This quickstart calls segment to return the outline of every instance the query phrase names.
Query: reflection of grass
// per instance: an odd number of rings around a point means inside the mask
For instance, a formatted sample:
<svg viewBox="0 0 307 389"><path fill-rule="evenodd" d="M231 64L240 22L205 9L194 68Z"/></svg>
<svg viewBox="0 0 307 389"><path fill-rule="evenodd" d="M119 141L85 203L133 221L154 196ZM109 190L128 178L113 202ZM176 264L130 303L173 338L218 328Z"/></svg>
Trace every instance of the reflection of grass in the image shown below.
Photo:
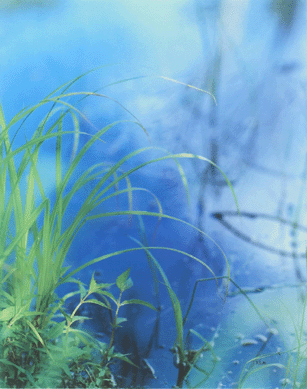
<svg viewBox="0 0 307 389"><path fill-rule="evenodd" d="M117 300L109 290L110 284L97 284L93 276L88 291L81 282L72 277L77 273L91 265L120 254L124 254L138 250L145 250L156 282L155 267L159 271L170 295L176 319L177 340L173 352L179 371L177 385L182 386L184 380L204 348L194 351L186 349L183 339L183 320L179 302L171 287L163 270L148 250L163 249L187 255L200 263L214 275L213 271L200 259L176 249L161 247L148 247L143 243L140 247L114 252L94 259L71 271L63 263L73 240L84 224L89 220L118 215L145 215L180 220L163 214L161 205L155 196L160 212L133 211L132 206L133 193L141 188L133 188L129 179L130 174L148 164L172 158L177 165L188 195L187 181L177 158L190 158L210 162L206 158L186 153L164 156L141 164L122 174L124 162L151 148L145 148L132 152L113 165L108 166L102 161L90 167L81 174L75 175L82 159L93 145L109 130L120 122L113 123L91 135L86 144L77 152L80 133L77 115L85 117L73 104L66 102L66 98L97 96L106 97L95 93L67 93L68 88L77 81L79 77L55 91L33 107L22 109L7 125L0 105L0 260L1 282L0 320L1 382L2 386L65 387L109 387L115 385L110 368L115 359L128 361L127 356L116 352L113 345L115 329L124 324L125 318L118 317L118 310L123 304L142 304L154 309L149 303L138 300L121 301L122 293L133 285L128 270L118 277L116 283L121 293ZM72 325L87 318L77 316L77 309L86 303L97 304L109 310L112 302L116 306L109 345L100 342ZM53 204L46 194L39 171L39 155L42 146L49 140L55 140L55 200ZM29 140L15 150L9 134L19 125L16 136L21 126L26 124L28 118L49 103L51 107ZM104 202L122 194L128 194L129 211L107 212L93 215L93 211ZM86 199L75 212L75 216L65 230L63 224L69 206L80 190L89 188ZM69 134L74 135L75 140L72 160L68 168L63 173L62 154L63 137ZM72 282L79 284L79 291L70 293L62 298L58 298L56 291L60 285ZM65 300L80 293L80 302L70 315L64 308ZM65 121L69 114L73 120L76 131L64 131ZM20 183L25 176L27 180L25 193L21 192ZM93 293L101 295L103 300L87 299ZM119 182L126 180L127 189L119 189ZM205 235L200 229L182 221L188 226ZM202 336L191 330L190 332L202 340ZM138 121L134 123L146 131ZM222 173L226 181L233 190L226 176ZM213 355L212 348L203 340ZM227 267L229 280L229 266L225 256ZM16 162L18 157L20 162L17 169ZM62 88L62 93L55 95Z"/></svg>

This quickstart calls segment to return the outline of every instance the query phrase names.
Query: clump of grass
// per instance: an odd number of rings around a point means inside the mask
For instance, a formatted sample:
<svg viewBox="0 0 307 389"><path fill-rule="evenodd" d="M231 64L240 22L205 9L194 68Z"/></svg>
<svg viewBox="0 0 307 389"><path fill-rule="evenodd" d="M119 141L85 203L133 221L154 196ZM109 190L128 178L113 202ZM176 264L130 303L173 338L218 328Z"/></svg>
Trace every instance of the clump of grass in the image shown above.
<svg viewBox="0 0 307 389"><path fill-rule="evenodd" d="M118 317L119 307L128 304L142 304L155 310L151 304L140 300L122 300L122 294L133 285L128 270L117 278L116 283L120 293L117 299L107 288L112 284L97 284L93 276L87 292L82 283L72 277L89 266L117 255L139 250L157 249L161 247L140 247L114 252L94 259L71 271L63 264L74 237L86 222L93 219L122 215L148 215L162 218L180 219L164 215L158 199L159 212L134 211L132 207L133 192L141 189L132 187L129 178L130 174L148 164L171 158L176 162L188 195L187 181L177 158L196 158L203 161L211 162L203 157L185 153L165 156L140 164L126 172L121 173L124 163L151 147L135 150L113 165L107 166L104 161L91 166L75 179L74 175L84 155L108 131L123 121L110 124L97 131L78 152L78 138L81 133L77 116L86 117L72 104L67 102L66 98L95 96L106 97L97 93L85 92L69 94L68 90L80 77L59 88L33 107L26 108L16 114L7 124L0 104L0 267L1 277L0 324L1 380L5 386L16 387L33 386L76 387L111 387L117 385L109 367L116 358L131 363L128 357L116 352L113 344L115 331L126 319ZM110 343L106 345L72 325L86 318L76 314L82 304L93 303L112 310L110 302L116 305ZM169 292L176 313L177 341L174 351L178 360L179 371L178 386L182 386L185 377L196 361L184 350L182 334L182 320L177 298L172 290L160 265L152 258L153 263L158 269ZM39 171L39 154L43 145L53 138L56 142L55 153L55 200L53 204L46 194ZM28 117L46 105L52 105L30 139L14 150L11 133L16 126L26 125ZM129 210L93 214L94 210L104 202L122 194L128 194ZM64 229L64 216L73 198L88 184L92 184L92 188L70 224ZM73 157L65 173L62 163L63 137L70 134L75 137ZM56 292L58 286L71 282L78 283L79 291L70 293L60 299ZM65 300L80 292L80 302L70 315L64 308ZM64 131L65 118L70 115L75 125L74 131ZM21 192L21 182L24 177L28 177L25 193ZM103 302L89 297L95 292L103 296ZM119 191L118 184L122 180L126 180L127 188ZM197 261L214 273L203 261L184 252ZM135 125L146 131L138 121L131 121ZM183 222L201 233L202 231L188 223ZM230 182L222 172L227 183L233 192ZM179 250L162 247L175 252ZM229 266L226 258L229 280ZM54 95L61 89L61 94ZM20 161L16 168L18 157Z"/></svg>

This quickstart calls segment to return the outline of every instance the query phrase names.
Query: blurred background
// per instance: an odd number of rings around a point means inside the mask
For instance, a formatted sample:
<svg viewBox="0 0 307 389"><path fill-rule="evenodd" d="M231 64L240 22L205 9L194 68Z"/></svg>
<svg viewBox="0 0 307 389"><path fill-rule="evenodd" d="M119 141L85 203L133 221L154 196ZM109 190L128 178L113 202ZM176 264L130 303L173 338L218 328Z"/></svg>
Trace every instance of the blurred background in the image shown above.
<svg viewBox="0 0 307 389"><path fill-rule="evenodd" d="M173 153L192 153L211 159L226 173L234 188L241 212L238 216L234 199L221 173L206 161L180 159L189 184L191 202L189 206L177 166L172 159L152 164L130 176L133 187L146 187L159 198L165 214L180 218L200 228L216 241L227 256L232 278L248 295L265 317L269 326L279 330L272 335L244 296L231 283L226 304L219 296L215 282L209 281L199 285L186 328L196 330L209 341L214 338L214 350L221 359L214 371L202 387L234 388L247 361L261 354L274 354L264 362L287 363L287 355L281 353L295 347L294 324L298 323L303 307L301 298L306 280L306 180L307 176L306 107L306 37L306 0L54 0L0 0L0 99L7 121L25 107L36 103L64 83L94 68L106 65L83 78L73 87L74 91L98 91L121 103L101 98L86 99L78 105L97 129L120 119L135 120L122 106L135 115L149 133L150 142L141 128L130 123L119 125L90 152L82 168L99 161L113 162L139 147L157 146ZM137 356L135 362L144 367L137 370L123 370L121 386L170 387L175 384L177 371L170 350L176 338L173 315L166 290L160 287L160 297L162 306L158 329L156 315L145 308L127 309L128 323L118 336L118 347ZM74 266L109 252L136 246L127 235L139 238L136 218L131 225L127 217L93 221L84 226L72 246L66 262ZM225 259L211 239L203 238L187 225L171 220L162 220L153 241L157 220L143 217L150 244L181 249L205 261L217 275L226 275ZM101 263L81 274L80 278L88 283L94 269L105 282L114 282L119 274L130 266L134 283L133 296L158 304L145 254L138 252ZM153 253L167 274L185 312L196 280L211 275L188 257L160 249ZM253 374L247 381L250 388L274 388L292 378L286 370L272 367ZM40 167L46 178L45 185L50 195L54 195L54 177L50 168L54 151L50 147L41 157ZM144 191L135 196L135 209L159 212L154 198ZM90 327L106 339L109 333L103 312L95 312ZM165 155L165 151L151 150L132 159L136 164ZM197 386L205 376L199 371L191 375L191 385ZM69 163L73 142L69 140L65 146L65 164ZM117 206L125 211L128 202L123 198L110 206L110 212ZM93 133L96 128L81 120L81 130ZM144 364L144 358L155 370L156 380ZM191 341L191 348L201 346L197 338ZM203 368L211 363L204 353ZM210 93L205 93L182 84L192 85ZM29 137L34 128L24 127ZM76 205L82 201L86 193L81 193ZM67 219L73 216L73 206ZM23 135L16 143L25 141ZM221 283L220 294L225 292Z"/></svg>

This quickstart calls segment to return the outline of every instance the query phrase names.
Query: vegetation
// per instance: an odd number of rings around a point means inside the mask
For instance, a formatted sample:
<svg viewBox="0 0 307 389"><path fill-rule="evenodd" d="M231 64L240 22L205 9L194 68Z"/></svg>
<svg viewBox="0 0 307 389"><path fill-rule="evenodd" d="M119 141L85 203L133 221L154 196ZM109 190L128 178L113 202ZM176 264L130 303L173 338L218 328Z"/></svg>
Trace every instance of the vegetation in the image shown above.
<svg viewBox="0 0 307 389"><path fill-rule="evenodd" d="M139 299L124 299L127 291L133 287L129 268L110 283L98 283L94 273L88 287L74 276L89 266L116 256L139 250L145 252L157 295L159 283L166 288L170 299L175 320L174 342L171 351L174 364L178 371L175 387L191 386L190 378L195 371L202 378L192 387L202 387L210 378L220 358L214 348L214 342L206 340L195 328L185 328L198 283L222 279L226 281L225 298L227 297L229 283L235 285L238 293L243 295L266 327L270 330L270 324L249 297L256 290L243 290L231 278L227 259L223 252L227 270L227 276L216 276L211 268L197 257L174 248L149 247L142 216L174 219L197 231L200 236L207 236L204 232L184 221L164 214L159 200L153 195L160 212L133 211L132 202L134 192L141 189L132 187L129 175L148 164L171 158L176 162L188 197L189 193L186 179L178 158L189 158L210 163L222 173L236 200L231 183L215 163L203 157L185 153L168 155L140 164L125 172L123 164L150 147L134 151L113 165L102 161L88 168L80 174L75 174L88 150L97 142L101 141L104 134L121 122L111 123L93 135L80 132L78 116L85 117L67 98L107 97L97 93L85 92L68 92L79 77L59 88L33 107L22 109L7 125L0 105L0 269L1 273L0 304L0 387L59 387L63 388L88 387L118 387L118 374L123 363L139 368L132 360L131 356L118 351L115 341L117 331L124 326L127 319L120 316L121 308L131 304L142 305L157 312L158 323L161 307ZM72 270L64 264L69 249L76 235L88 220L120 215L137 216L140 240L131 237L138 247L115 252L98 257ZM187 311L183 314L181 305L163 269L151 251L162 249L183 254L198 262L210 271L213 277L197 280ZM288 365L276 362L262 363L278 353L262 354L269 338L265 342L261 352L247 362L237 384L240 389L252 374L271 367L285 368L287 372L283 387L292 382L306 386L307 378L303 363L306 359L303 337L306 296L303 301L303 311L299 328L293 320L297 342L296 346L281 353L289 355ZM111 330L109 340L104 343L83 329L82 323L90 318L81 311L88 303L98 306L109 312ZM55 141L55 201L46 195L39 169L39 154L44 143ZM13 148L14 139L22 127L28 123L29 117L45 107L49 107L31 138L18 148ZM105 201L124 194L128 196L129 209L125 211L94 213ZM64 226L65 217L72 201L81 189L90 187L87 197L68 226ZM73 154L68 168L63 169L63 138L70 135L74 137ZM57 291L60 286L71 282L78 286L78 290L59 296ZM72 116L75 131L64 131L67 116ZM77 153L80 134L88 135L89 139ZM201 341L201 346L196 349L189 345L192 336ZM69 311L67 302L77 298L78 302ZM146 131L139 121L135 120L130 123ZM127 189L119 189L119 183L125 179ZM22 191L22 182L26 177L26 191ZM218 220L223 221L223 215L217 213Z"/></svg>
<svg viewBox="0 0 307 389"><path fill-rule="evenodd" d="M158 217L172 218L163 214L158 198L159 213L135 211L131 208L134 189L128 179L131 173L150 163L169 158L173 158L177 164L188 194L186 179L177 158L196 158L209 162L206 158L189 154L168 155L139 165L127 172L117 174L124 163L147 148L132 152L113 166L107 166L104 161L90 167L74 180L74 173L82 158L94 143L101 140L102 136L119 122L108 125L91 137L77 154L80 132L78 115L86 119L80 111L65 99L75 97L103 96L96 93L75 93L67 91L79 78L62 86L33 107L23 109L7 124L0 105L0 124L1 128L0 143L0 232L1 310L0 315L1 385L9 387L112 387L117 385L110 367L118 360L132 364L128 356L114 350L114 337L116 329L127 320L119 316L120 307L129 304L141 304L155 310L151 304L137 299L121 300L124 294L133 284L129 276L130 268L117 277L116 283L119 293L118 298L109 290L114 284L98 284L93 276L88 288L73 276L88 266L114 256L136 250L145 250L150 262L157 267L168 290L173 306L176 319L177 339L173 350L179 371L177 385L181 387L200 352L192 354L184 349L183 338L183 322L179 302L158 262L149 252L156 247L141 247L119 251L96 258L71 271L63 263L75 235L88 220L115 215L149 215ZM77 326L88 317L77 315L84 304L96 304L112 312L112 330L109 344L101 342ZM50 198L46 194L39 171L39 154L44 143L53 139L56 141L55 150L55 188L56 196L53 206ZM39 109L47 104L51 106L30 139L21 146L13 150L13 142L18 132ZM93 211L104 201L124 193L128 195L129 211L110 212L93 215ZM64 216L70 203L77 192L90 183L94 185L69 226L64 229ZM65 173L62 164L62 154L63 136L74 134L74 156ZM56 290L65 283L76 283L80 290L58 297ZM78 294L81 299L70 314L67 310L65 301ZM69 114L72 118L75 126L74 131L64 131L64 120ZM125 178L128 189L118 190L118 183ZM27 180L25 193L20 189L24 176ZM207 268L206 264L196 257L190 256ZM10 135L15 127L17 131L11 141ZM140 122L132 122L145 130ZM111 189L115 189L114 193L107 194ZM62 88L62 93L55 95Z"/></svg>

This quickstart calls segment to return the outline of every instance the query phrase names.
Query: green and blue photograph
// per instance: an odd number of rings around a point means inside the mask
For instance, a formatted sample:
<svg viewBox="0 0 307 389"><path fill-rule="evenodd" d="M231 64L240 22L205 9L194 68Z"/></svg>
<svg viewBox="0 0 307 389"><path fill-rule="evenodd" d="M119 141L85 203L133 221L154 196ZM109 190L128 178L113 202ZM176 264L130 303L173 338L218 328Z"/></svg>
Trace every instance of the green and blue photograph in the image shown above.
<svg viewBox="0 0 307 389"><path fill-rule="evenodd" d="M120 388L307 389L307 1L302 0L0 0L0 388Z"/></svg>

